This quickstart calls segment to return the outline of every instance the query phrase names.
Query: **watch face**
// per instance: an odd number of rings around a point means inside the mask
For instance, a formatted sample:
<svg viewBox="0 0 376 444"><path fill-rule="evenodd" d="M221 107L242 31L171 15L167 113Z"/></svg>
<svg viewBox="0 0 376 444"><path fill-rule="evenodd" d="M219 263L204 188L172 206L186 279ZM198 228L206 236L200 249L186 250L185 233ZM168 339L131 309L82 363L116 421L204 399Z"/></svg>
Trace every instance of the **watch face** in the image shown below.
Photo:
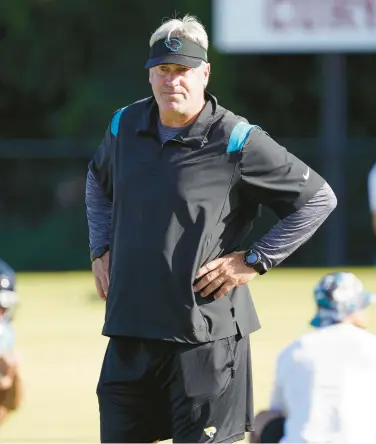
<svg viewBox="0 0 376 444"><path fill-rule="evenodd" d="M252 265L258 262L258 255L256 253L252 252L251 254L247 256L247 263L251 265Z"/></svg>

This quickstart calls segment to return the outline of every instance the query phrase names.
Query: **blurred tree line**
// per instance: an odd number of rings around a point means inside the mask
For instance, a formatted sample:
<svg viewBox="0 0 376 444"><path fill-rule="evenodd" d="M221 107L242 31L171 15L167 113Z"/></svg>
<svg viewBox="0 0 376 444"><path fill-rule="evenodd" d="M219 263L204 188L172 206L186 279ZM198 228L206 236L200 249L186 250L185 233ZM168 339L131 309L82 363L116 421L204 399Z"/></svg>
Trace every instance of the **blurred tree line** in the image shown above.
<svg viewBox="0 0 376 444"><path fill-rule="evenodd" d="M197 15L206 26L211 36L211 0L165 0L157 2L146 0L14 0L0 3L0 138L22 138L101 137L110 112L123 105L150 94L146 71L143 67L148 55L148 40L153 30L166 18L187 13ZM221 55L211 46L209 55L213 66L210 90L218 94L224 105L268 127L269 131L279 137L315 137L319 129L320 89L319 57L313 55ZM348 55L349 79L349 135L357 137L376 136L376 122L374 118L373 103L369 98L376 95L376 58L374 54Z"/></svg>
<svg viewBox="0 0 376 444"><path fill-rule="evenodd" d="M2 229L7 233L3 243L6 253L22 268L45 268L47 261L54 268L87 267L87 235L83 204L84 184L87 162L103 135L112 112L120 107L151 94L145 62L148 55L148 39L164 19L189 13L199 17L212 35L211 0L164 0L157 2L149 0L13 0L9 2L0 1L0 151L0 170L2 194L0 205ZM218 53L212 44L209 53L213 71L208 90L218 97L221 104L262 127L279 140L296 139L291 145L293 151L320 171L320 159L313 143L307 140L317 137L320 131L320 98L321 94L320 57L316 55L227 55ZM372 97L376 97L376 58L374 54L347 55L348 75L348 136L355 138L376 138L376 126ZM71 150L69 156L55 152L45 155L40 154L45 142L59 139ZM373 155L365 147L361 168L365 171ZM71 257L59 262L55 257L68 255L73 247L79 252L73 264ZM15 238L29 253L20 257L13 247ZM21 139L31 152L19 151L20 145L11 145L13 139ZM35 258L35 249L41 248L41 243L49 246L39 260Z"/></svg>

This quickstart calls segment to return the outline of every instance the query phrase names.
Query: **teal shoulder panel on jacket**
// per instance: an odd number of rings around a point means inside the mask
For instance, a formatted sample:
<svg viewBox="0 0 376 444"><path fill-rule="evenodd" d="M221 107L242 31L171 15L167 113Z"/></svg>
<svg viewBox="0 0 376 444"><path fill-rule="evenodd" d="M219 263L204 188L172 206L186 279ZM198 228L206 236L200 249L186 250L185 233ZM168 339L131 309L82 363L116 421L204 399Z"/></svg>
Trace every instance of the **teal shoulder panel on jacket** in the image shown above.
<svg viewBox="0 0 376 444"><path fill-rule="evenodd" d="M252 125L248 123L244 122L240 122L236 124L231 133L227 149L227 153L235 152L241 150L248 136L252 129L256 127L259 128L257 125Z"/></svg>

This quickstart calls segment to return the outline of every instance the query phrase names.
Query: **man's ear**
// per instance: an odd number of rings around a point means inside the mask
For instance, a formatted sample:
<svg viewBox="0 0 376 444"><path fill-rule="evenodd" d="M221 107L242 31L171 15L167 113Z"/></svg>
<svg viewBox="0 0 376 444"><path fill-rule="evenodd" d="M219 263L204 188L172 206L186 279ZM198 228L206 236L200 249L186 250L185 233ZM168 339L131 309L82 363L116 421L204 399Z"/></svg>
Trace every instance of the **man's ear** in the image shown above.
<svg viewBox="0 0 376 444"><path fill-rule="evenodd" d="M205 88L207 87L209 80L211 70L211 66L210 63L207 63L204 70L205 81L204 85L205 83Z"/></svg>

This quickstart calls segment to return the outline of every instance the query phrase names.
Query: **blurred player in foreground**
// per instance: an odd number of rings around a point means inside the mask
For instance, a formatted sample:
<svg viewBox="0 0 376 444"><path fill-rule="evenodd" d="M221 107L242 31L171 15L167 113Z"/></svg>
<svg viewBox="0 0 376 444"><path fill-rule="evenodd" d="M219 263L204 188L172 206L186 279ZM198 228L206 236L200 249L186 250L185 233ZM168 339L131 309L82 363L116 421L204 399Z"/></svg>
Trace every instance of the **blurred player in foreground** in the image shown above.
<svg viewBox="0 0 376 444"><path fill-rule="evenodd" d="M368 196L369 210L371 218L371 225L373 233L373 239L372 246L373 264L376 265L376 161L369 172L367 184Z"/></svg>
<svg viewBox="0 0 376 444"><path fill-rule="evenodd" d="M12 322L15 307L17 304L17 296L15 292L15 275L14 270L0 258L0 426L8 415L19 407L22 399L22 386L19 371L19 359L14 347L14 334Z"/></svg>
<svg viewBox="0 0 376 444"><path fill-rule="evenodd" d="M261 411L255 419L255 432L251 442L270 443L332 443L351 444L365 442L376 442L376 428L374 422L374 401L376 397L376 337L365 330L366 324L365 308L375 300L375 296L364 291L362 283L351 273L339 272L326 275L317 285L314 291L317 312L310 324L317 330L305 334L282 350L277 359L276 373L269 411Z"/></svg>

